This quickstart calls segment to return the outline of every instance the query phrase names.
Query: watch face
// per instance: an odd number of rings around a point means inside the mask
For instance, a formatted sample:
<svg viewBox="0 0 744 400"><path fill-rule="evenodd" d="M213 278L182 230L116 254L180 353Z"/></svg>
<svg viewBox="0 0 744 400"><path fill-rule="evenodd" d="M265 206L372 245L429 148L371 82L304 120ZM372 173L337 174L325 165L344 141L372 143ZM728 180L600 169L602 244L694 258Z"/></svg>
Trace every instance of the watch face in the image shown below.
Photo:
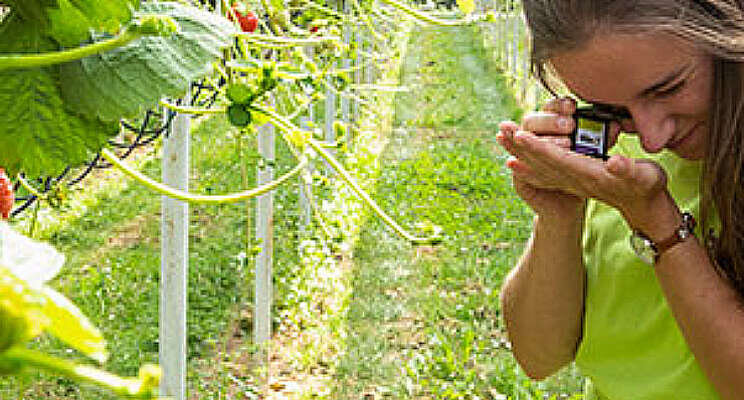
<svg viewBox="0 0 744 400"><path fill-rule="evenodd" d="M651 240L648 239L636 232L634 232L630 237L630 242L631 246L639 258L646 263L653 266L656 255L656 251Z"/></svg>

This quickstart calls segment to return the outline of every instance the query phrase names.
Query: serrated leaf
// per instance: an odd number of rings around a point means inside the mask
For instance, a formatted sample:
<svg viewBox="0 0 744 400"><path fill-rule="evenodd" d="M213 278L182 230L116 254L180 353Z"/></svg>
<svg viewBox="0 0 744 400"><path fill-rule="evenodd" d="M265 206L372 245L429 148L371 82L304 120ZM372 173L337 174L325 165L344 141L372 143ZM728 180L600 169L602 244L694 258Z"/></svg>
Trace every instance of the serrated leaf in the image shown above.
<svg viewBox="0 0 744 400"><path fill-rule="evenodd" d="M70 164L80 164L88 159L92 152L98 151L105 143L107 138L118 131L118 125L107 126L99 122L85 119L67 113L58 91L52 69L30 69L0 72L0 106L3 110L0 116L0 164L12 175L22 170L32 177L57 174Z"/></svg>
<svg viewBox="0 0 744 400"><path fill-rule="evenodd" d="M55 8L59 6L57 0L6 0L5 2L10 6L11 10L19 15L25 22L33 23L42 28L47 28L49 23L47 12L49 8Z"/></svg>
<svg viewBox="0 0 744 400"><path fill-rule="evenodd" d="M456 0L457 4L461 11L465 14L472 14L475 10L475 4L474 0Z"/></svg>
<svg viewBox="0 0 744 400"><path fill-rule="evenodd" d="M60 84L63 98L69 103L77 105L77 111L85 115L94 115L105 121L116 121L123 117L134 116L155 105L162 97L178 97L187 91L189 83L209 73L212 69L211 63L222 56L221 49L230 45L235 28L229 21L217 15L193 7L171 2L142 3L137 15L162 15L172 17L179 26L179 32L170 37L144 37L121 48L62 65Z"/></svg>
<svg viewBox="0 0 744 400"><path fill-rule="evenodd" d="M97 152L105 143L108 137L118 132L118 124L102 124L94 118L82 118L68 113L59 94L57 68L9 70L0 71L0 122L0 167L5 167L10 175L23 171L32 177L57 174L71 164L80 164L88 159L92 152ZM0 27L0 52L31 52L48 51L56 47L54 43L42 36L41 22L24 20L16 14L10 14Z"/></svg>
<svg viewBox="0 0 744 400"><path fill-rule="evenodd" d="M43 36L44 28L44 22L42 21L25 19L18 11L12 11L0 24L0 53L33 53L57 50L53 42Z"/></svg>
<svg viewBox="0 0 744 400"><path fill-rule="evenodd" d="M119 31L120 27L131 19L133 15L132 11L139 6L139 0L57 0L58 7L47 11L50 22L49 35L62 46L75 46L90 39L91 30L102 32L115 33Z"/></svg>

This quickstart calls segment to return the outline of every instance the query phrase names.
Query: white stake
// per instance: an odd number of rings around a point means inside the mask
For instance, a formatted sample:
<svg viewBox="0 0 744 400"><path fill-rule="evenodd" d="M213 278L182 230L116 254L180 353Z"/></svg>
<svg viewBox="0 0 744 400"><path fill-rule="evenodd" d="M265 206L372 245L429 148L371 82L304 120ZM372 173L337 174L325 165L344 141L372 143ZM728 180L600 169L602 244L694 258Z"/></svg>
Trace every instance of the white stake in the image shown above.
<svg viewBox="0 0 744 400"><path fill-rule="evenodd" d="M189 210L188 204L162 195L161 250L160 321L159 361L163 371L161 386L162 394L174 400L186 400L186 331L188 259L188 244ZM162 179L166 185L186 191L188 190L189 161L189 141L190 115L180 114L173 119L168 138L164 138L162 166Z"/></svg>
<svg viewBox="0 0 744 400"><path fill-rule="evenodd" d="M254 339L256 344L266 344L271 336L272 273L273 239L273 191L267 193L257 197L256 237L262 249L256 258L255 283L255 304L254 327ZM257 186L273 181L273 168L269 163L273 162L275 157L274 150L275 146L274 133L274 128L270 123L259 128L258 135L258 144L259 152L266 164L262 169L259 165L257 176Z"/></svg>

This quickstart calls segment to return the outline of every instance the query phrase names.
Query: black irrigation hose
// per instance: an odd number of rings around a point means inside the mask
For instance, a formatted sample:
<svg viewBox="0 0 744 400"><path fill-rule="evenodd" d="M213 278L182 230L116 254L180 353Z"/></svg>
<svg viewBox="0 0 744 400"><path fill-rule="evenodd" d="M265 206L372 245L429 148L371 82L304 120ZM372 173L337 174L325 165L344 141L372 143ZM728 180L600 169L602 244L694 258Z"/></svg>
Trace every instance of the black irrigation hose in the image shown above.
<svg viewBox="0 0 744 400"><path fill-rule="evenodd" d="M167 109L165 121L160 125L153 128L149 126L154 117L162 117L162 113L152 110L147 110L138 127L126 120L120 120L120 126L126 131L136 135L135 139L130 143L126 143L109 140L109 145L123 151L118 157L125 160L135 149L149 145L162 135L167 136L170 126L176 113ZM210 108L215 104L219 93L219 89L203 81L191 83L192 91L189 105L205 108ZM81 182L95 169L103 169L112 167L111 163L103 162L99 152L91 161L84 164L85 168L75 177L69 180L66 184L69 188ZM34 181L39 184L43 184L43 189L38 192L43 195L49 192L73 170L73 166L67 166L63 172L55 177L40 177ZM16 217L36 202L40 197L30 194L26 196L17 197L15 201L22 204L11 211L11 217ZM14 186L14 192L19 189L21 183L17 182ZM175 104L180 105L184 103L183 99L178 99ZM217 85L221 86L225 84L225 80L221 79ZM205 98L201 98L206 91Z"/></svg>

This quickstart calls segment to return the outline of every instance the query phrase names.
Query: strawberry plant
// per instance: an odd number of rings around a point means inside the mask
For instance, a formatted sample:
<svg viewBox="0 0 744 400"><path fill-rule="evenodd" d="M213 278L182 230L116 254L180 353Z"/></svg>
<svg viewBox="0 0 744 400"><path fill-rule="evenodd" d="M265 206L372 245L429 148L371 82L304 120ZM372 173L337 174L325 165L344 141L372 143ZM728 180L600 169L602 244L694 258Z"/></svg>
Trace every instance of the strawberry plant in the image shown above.
<svg viewBox="0 0 744 400"><path fill-rule="evenodd" d="M0 54L9 54L0 56L0 107L7 111L0 115L0 143L3 147L2 163L11 176L22 170L31 177L61 171L68 165L81 163L102 148L108 138L119 132L119 118L136 115L153 106L164 96L179 96L185 92L190 82L210 71L209 62L220 57L222 48L227 46L233 29L229 22L213 14L176 3L145 3L135 12L130 9L139 2L120 0L102 3L85 0L9 1L10 13L0 23ZM63 46L78 45L79 47L63 50Z"/></svg>

